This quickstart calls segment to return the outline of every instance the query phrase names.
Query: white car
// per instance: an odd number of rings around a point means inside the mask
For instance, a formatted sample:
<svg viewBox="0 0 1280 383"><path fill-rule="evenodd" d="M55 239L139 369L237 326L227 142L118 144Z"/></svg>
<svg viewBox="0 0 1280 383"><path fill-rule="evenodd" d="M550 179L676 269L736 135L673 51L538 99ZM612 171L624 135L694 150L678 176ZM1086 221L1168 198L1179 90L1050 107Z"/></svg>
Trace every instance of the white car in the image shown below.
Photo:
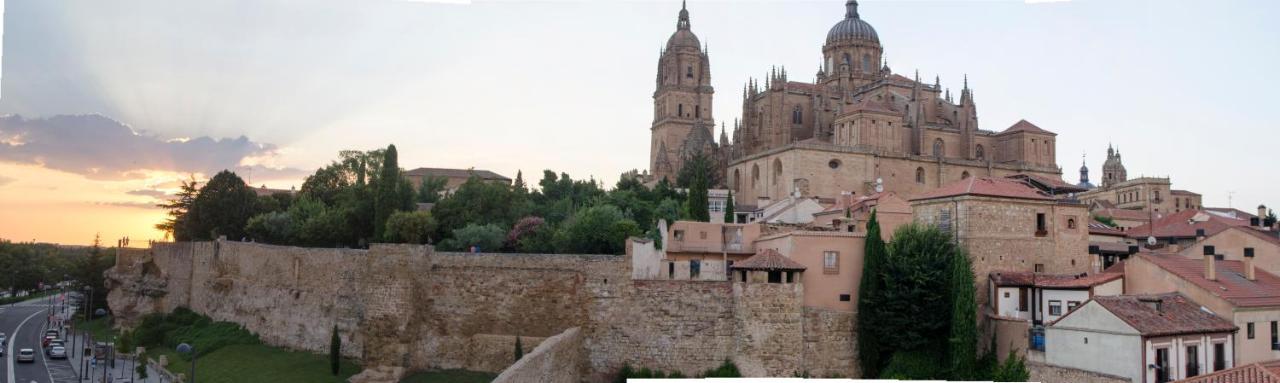
<svg viewBox="0 0 1280 383"><path fill-rule="evenodd" d="M7 341L6 334L2 332L0 332L0 347L5 346L6 343L5 342Z"/></svg>
<svg viewBox="0 0 1280 383"><path fill-rule="evenodd" d="M33 349L25 348L19 350L19 354L15 357L17 362L22 362L33 363L35 359L35 353Z"/></svg>
<svg viewBox="0 0 1280 383"><path fill-rule="evenodd" d="M52 359L67 359L67 353L65 347L59 346L55 346L49 349L48 356Z"/></svg>

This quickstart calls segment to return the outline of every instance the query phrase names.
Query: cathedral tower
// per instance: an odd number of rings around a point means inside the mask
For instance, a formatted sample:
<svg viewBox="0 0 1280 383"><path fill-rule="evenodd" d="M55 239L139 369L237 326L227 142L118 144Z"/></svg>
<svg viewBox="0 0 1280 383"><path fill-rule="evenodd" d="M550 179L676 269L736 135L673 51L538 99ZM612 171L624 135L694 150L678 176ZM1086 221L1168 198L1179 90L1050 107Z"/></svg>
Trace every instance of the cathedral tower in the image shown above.
<svg viewBox="0 0 1280 383"><path fill-rule="evenodd" d="M826 85L838 84L840 88L850 90L879 79L883 68L881 64L883 50L875 30L870 24L860 18L858 11L858 4L856 0L847 0L845 18L830 29L823 47L824 64L822 69Z"/></svg>
<svg viewBox="0 0 1280 383"><path fill-rule="evenodd" d="M708 54L696 35L691 31L688 11L682 4L677 23L677 28L662 51L659 60L654 97L654 118L651 128L651 174L656 181L665 178L673 182L683 164L683 160L692 152L714 147L713 136L712 101L713 89L710 83L710 72Z"/></svg>
<svg viewBox="0 0 1280 383"><path fill-rule="evenodd" d="M1122 162L1120 152L1109 146L1107 153L1107 158L1103 165L1103 171L1102 188L1106 189L1113 185L1127 180L1127 172Z"/></svg>

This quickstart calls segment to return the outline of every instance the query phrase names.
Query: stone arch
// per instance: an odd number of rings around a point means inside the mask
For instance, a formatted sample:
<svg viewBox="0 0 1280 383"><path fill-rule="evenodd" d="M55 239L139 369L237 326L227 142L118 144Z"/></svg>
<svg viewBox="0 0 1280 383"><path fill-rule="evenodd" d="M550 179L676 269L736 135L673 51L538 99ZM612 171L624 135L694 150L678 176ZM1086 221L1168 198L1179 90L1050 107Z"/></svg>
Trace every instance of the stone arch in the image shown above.
<svg viewBox="0 0 1280 383"><path fill-rule="evenodd" d="M774 186L778 186L780 183L782 172L782 163L779 158L775 158L773 165L773 174L772 181Z"/></svg>
<svg viewBox="0 0 1280 383"><path fill-rule="evenodd" d="M753 188L756 186L760 176L760 173L758 164L753 164L752 167L752 172L751 185Z"/></svg>
<svg viewBox="0 0 1280 383"><path fill-rule="evenodd" d="M985 151L983 145L979 144L975 146L975 157L979 160L985 160Z"/></svg>
<svg viewBox="0 0 1280 383"><path fill-rule="evenodd" d="M968 171L964 171L963 173L962 171L961 179L967 179L970 177L970 173Z"/></svg>
<svg viewBox="0 0 1280 383"><path fill-rule="evenodd" d="M918 167L916 170L915 175L916 182L920 184L924 184L925 182L925 171L922 167Z"/></svg>
<svg viewBox="0 0 1280 383"><path fill-rule="evenodd" d="M936 158L942 158L945 154L945 145L944 141L940 138L936 138L933 143L932 151L932 155Z"/></svg>

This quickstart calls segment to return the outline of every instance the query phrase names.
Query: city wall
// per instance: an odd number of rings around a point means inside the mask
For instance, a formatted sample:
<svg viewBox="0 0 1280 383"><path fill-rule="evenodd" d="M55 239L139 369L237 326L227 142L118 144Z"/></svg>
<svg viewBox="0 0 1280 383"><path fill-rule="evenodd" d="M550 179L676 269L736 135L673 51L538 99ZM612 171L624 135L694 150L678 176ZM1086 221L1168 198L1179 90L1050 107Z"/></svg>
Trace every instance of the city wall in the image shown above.
<svg viewBox="0 0 1280 383"><path fill-rule="evenodd" d="M857 377L853 314L803 307L802 284L750 284L721 281L632 280L630 256L436 253L430 246L374 244L369 250L288 247L227 241L156 244L152 249L117 258L117 265L107 272L110 306L122 325L134 325L143 315L186 307L218 320L240 323L271 345L327 353L330 333L335 326L343 340L343 355L360 359L369 371L406 371L459 368L496 373L512 365L514 344L518 335L527 353L545 340L576 327L578 332L569 343L553 345L554 355L529 365L554 363L589 382L608 380L623 364L695 375L731 358L747 375L788 376L802 371L821 376Z"/></svg>

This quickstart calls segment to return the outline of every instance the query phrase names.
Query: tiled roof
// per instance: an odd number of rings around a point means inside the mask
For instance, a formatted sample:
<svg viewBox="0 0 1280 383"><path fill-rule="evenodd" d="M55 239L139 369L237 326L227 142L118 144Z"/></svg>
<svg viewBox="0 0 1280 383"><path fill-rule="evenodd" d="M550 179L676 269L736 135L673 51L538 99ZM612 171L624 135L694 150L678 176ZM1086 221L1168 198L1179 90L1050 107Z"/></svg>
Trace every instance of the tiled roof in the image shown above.
<svg viewBox="0 0 1280 383"><path fill-rule="evenodd" d="M1122 278L1124 274L1106 273L1089 275L1053 274L1026 272L1006 272L991 272L989 276L996 286L1007 287L1035 287L1065 289L1085 289Z"/></svg>
<svg viewBox="0 0 1280 383"><path fill-rule="evenodd" d="M1176 381L1173 383L1280 383L1280 360L1274 360L1265 362L1253 363L1207 374Z"/></svg>
<svg viewBox="0 0 1280 383"><path fill-rule="evenodd" d="M1129 229L1125 233L1131 238L1145 238L1149 236L1154 236L1158 238L1168 238L1173 237L1189 238L1196 237L1196 229L1204 229L1205 235L1212 235L1234 226L1247 226L1249 222L1248 218L1242 219L1235 219L1207 213L1197 210L1185 210L1158 218L1153 222Z"/></svg>
<svg viewBox="0 0 1280 383"><path fill-rule="evenodd" d="M1112 273L1125 274L1125 261L1121 261L1115 263L1111 266L1104 269L1101 273Z"/></svg>
<svg viewBox="0 0 1280 383"><path fill-rule="evenodd" d="M1256 217L1256 215L1234 208L1221 208L1207 207L1202 210L1216 215L1228 218L1234 218L1248 220L1251 218Z"/></svg>
<svg viewBox="0 0 1280 383"><path fill-rule="evenodd" d="M1280 278L1260 268L1255 268L1255 280L1248 280L1244 275L1244 266L1242 261L1233 261L1227 260L1215 261L1216 280L1209 280L1204 277L1204 259L1188 258L1172 254L1154 253L1139 253L1137 256L1221 298L1238 307L1267 307L1280 306Z"/></svg>
<svg viewBox="0 0 1280 383"><path fill-rule="evenodd" d="M735 263L732 267L735 269L754 270L792 270L803 271L807 267L782 255L775 250L771 249L766 249L740 262Z"/></svg>
<svg viewBox="0 0 1280 383"><path fill-rule="evenodd" d="M1125 236L1124 232L1118 229L1105 224L1096 220L1091 219L1089 223L1089 234L1117 236Z"/></svg>
<svg viewBox="0 0 1280 383"><path fill-rule="evenodd" d="M1125 209L1112 207L1107 207L1097 211L1096 214L1100 216L1116 219L1131 221L1147 221L1151 218L1150 214L1142 211Z"/></svg>
<svg viewBox="0 0 1280 383"><path fill-rule="evenodd" d="M511 181L506 177L487 170L471 169L424 168L418 168L404 172L406 175L415 176L426 176L456 178L468 178L473 174L483 180L494 180Z"/></svg>
<svg viewBox="0 0 1280 383"><path fill-rule="evenodd" d="M912 201L967 195L973 195L1008 198L1052 201L1053 199L1022 182L1006 178L990 177L970 177L941 187L917 196Z"/></svg>
<svg viewBox="0 0 1280 383"><path fill-rule="evenodd" d="M1171 191L1170 189L1170 194L1175 195L1194 195L1199 196L1200 194L1185 190L1176 189L1172 189Z"/></svg>
<svg viewBox="0 0 1280 383"><path fill-rule="evenodd" d="M1017 179L1024 179L1028 181L1037 183L1047 189L1051 189L1056 194L1079 192L1085 191L1089 189L1067 183L1058 177L1047 177L1038 175L1022 173L1008 176L1006 178Z"/></svg>
<svg viewBox="0 0 1280 383"><path fill-rule="evenodd" d="M1019 121L999 134L1004 134L1018 132L1023 132L1056 135L1055 133L1043 129L1023 119Z"/></svg>
<svg viewBox="0 0 1280 383"><path fill-rule="evenodd" d="M1145 336L1164 336L1186 334L1232 332L1238 329L1234 324L1205 310L1198 304L1178 293L1169 293L1156 295L1138 295L1096 296L1091 299L1125 322Z"/></svg>
<svg viewBox="0 0 1280 383"><path fill-rule="evenodd" d="M1234 228L1250 235L1269 242L1278 246L1280 246L1280 232L1272 231L1264 231L1253 227L1239 226Z"/></svg>
<svg viewBox="0 0 1280 383"><path fill-rule="evenodd" d="M1124 243L1108 242L1090 242L1089 246L1098 246L1101 251L1108 253L1123 253L1127 254L1129 251L1129 244Z"/></svg>

